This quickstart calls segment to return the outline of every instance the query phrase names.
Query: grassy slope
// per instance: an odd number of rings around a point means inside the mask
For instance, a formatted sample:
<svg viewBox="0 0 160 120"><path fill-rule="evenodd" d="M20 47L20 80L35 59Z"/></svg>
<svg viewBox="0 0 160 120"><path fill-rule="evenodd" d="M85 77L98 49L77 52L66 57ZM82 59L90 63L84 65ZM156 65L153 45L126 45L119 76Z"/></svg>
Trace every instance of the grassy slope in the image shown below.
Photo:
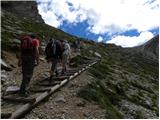
<svg viewBox="0 0 160 120"><path fill-rule="evenodd" d="M80 96L86 99L91 100L95 100L106 109L106 118L158 118L159 111L158 102L158 93L159 89L158 82L158 63L153 61L148 61L139 53L125 53L119 48L109 46L105 47L99 47L97 46L96 50L103 55L101 62L93 67L90 71L91 75L94 76L93 83L89 84L90 85L84 87L79 93Z"/></svg>
<svg viewBox="0 0 160 120"><path fill-rule="evenodd" d="M55 38L64 38L70 41L71 42L75 41L77 38L77 37L70 35L66 33L61 30L57 29L46 24L38 23L37 22L16 16L7 12L6 11L4 15L4 11L2 11L1 27L2 31L1 33L2 41L1 40L2 46L2 50L10 50L8 49L13 48L12 50L18 47L15 46L19 45L19 43L16 39L16 36L20 35L29 34L35 33L39 38L41 40L45 43L48 39L52 37ZM83 40L82 37L81 39ZM89 41L88 43L90 43Z"/></svg>

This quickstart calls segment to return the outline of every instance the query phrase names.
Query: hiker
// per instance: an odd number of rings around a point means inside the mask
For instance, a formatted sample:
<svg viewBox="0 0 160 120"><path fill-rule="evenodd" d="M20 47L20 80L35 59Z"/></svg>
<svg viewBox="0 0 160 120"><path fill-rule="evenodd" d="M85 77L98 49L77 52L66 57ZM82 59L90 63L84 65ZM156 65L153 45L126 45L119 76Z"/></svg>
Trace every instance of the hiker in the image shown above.
<svg viewBox="0 0 160 120"><path fill-rule="evenodd" d="M80 52L80 39L77 39L76 44L78 52Z"/></svg>
<svg viewBox="0 0 160 120"><path fill-rule="evenodd" d="M59 60L61 57L62 52L61 49L60 41L58 40L52 39L52 37L49 41L49 42L46 47L45 50L46 58L48 62L52 62L52 64L50 72L50 83L51 81L53 76L56 74L57 77L59 73L58 74L58 69L57 68Z"/></svg>
<svg viewBox="0 0 160 120"><path fill-rule="evenodd" d="M64 40L63 43L64 45L64 49L62 55L62 72L61 73L62 75L66 73L65 72L67 71L67 64L68 64L71 52L70 46L67 40Z"/></svg>
<svg viewBox="0 0 160 120"><path fill-rule="evenodd" d="M29 84L33 74L34 67L39 64L39 49L38 51L39 45L39 41L34 35L30 35L30 36L19 37L19 38L21 42L20 55L18 63L18 66L22 66L22 82L20 87L20 91L19 92L20 96L28 96L28 92L27 90L29 86Z"/></svg>

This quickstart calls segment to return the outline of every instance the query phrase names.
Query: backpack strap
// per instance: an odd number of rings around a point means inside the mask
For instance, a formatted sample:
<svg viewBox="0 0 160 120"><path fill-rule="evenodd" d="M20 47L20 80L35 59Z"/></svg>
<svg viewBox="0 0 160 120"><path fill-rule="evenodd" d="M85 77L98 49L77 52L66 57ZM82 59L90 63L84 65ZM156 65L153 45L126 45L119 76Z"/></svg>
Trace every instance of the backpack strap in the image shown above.
<svg viewBox="0 0 160 120"><path fill-rule="evenodd" d="M52 44L52 50L54 56L56 53L56 41L53 41Z"/></svg>

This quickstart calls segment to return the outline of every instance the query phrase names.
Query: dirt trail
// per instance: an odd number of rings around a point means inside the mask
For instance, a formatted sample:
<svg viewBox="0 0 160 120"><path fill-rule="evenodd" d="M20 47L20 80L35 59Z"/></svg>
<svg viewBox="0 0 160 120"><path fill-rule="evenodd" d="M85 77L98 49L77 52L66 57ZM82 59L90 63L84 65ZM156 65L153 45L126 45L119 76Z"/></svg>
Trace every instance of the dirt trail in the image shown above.
<svg viewBox="0 0 160 120"><path fill-rule="evenodd" d="M25 118L30 119L42 118L45 119L56 119L60 118L77 119L85 119L94 118L96 119L105 118L105 110L99 106L99 105L94 102L89 102L77 96L78 91L84 86L90 82L92 81L92 77L89 75L87 71L86 71L74 79L70 81L63 87L58 91L49 97L49 99L41 103L35 108L25 116ZM3 85L2 86L2 95L8 86L14 86L12 85L20 86L21 80L22 79L21 72L21 68L17 66L17 60L15 54L6 52L5 54L7 58L6 57L6 62L9 64L13 64L15 67L12 72L9 72L9 80ZM49 64L45 61L40 61L40 65L35 68L34 71L33 79L31 80L30 87L36 82L41 80L49 76L49 71L51 64Z"/></svg>
<svg viewBox="0 0 160 120"><path fill-rule="evenodd" d="M68 119L104 119L105 117L105 110L98 105L94 102L89 102L77 96L77 93L80 88L84 86L89 82L90 82L92 78L88 73L86 70L85 72L81 74L81 75L70 81L69 82L69 83L62 88L51 96L50 96L49 100L46 101L42 103L31 111L31 112L24 117L27 119L31 118L34 119L38 118L51 119L59 119L63 118Z"/></svg>

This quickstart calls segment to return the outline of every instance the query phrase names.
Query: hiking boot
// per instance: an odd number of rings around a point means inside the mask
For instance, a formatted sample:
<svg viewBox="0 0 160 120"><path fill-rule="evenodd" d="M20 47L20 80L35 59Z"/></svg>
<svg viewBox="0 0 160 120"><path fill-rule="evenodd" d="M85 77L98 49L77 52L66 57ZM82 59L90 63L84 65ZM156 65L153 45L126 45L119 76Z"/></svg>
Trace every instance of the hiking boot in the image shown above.
<svg viewBox="0 0 160 120"><path fill-rule="evenodd" d="M49 84L53 83L52 82L53 75L51 75L49 79Z"/></svg>
<svg viewBox="0 0 160 120"><path fill-rule="evenodd" d="M59 74L58 71L55 71L56 75L57 78Z"/></svg>
<svg viewBox="0 0 160 120"><path fill-rule="evenodd" d="M29 95L29 93L27 92L19 92L19 96L22 97L28 97Z"/></svg>
<svg viewBox="0 0 160 120"><path fill-rule="evenodd" d="M61 75L65 75L65 73L62 69Z"/></svg>

